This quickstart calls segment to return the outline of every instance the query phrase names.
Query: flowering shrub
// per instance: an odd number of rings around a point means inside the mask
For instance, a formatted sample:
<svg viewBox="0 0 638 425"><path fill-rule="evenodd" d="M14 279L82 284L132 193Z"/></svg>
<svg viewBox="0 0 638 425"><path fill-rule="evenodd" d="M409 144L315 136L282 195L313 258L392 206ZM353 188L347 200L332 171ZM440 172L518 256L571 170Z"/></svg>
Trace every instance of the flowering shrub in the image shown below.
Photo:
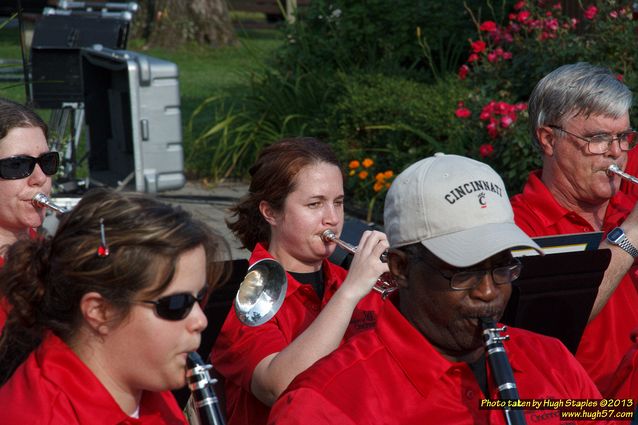
<svg viewBox="0 0 638 425"><path fill-rule="evenodd" d="M382 172L374 172L375 161L370 158L365 158L361 161L357 160L351 160L348 165L348 177L347 186L354 195L355 201L366 206L366 222L372 222L375 214L380 212L374 209L378 199L384 197L391 184L395 176L393 170L386 170Z"/></svg>
<svg viewBox="0 0 638 425"><path fill-rule="evenodd" d="M456 115L459 126L467 135L468 154L491 164L503 177L512 194L521 189L529 171L540 166L540 157L533 147L528 132L527 100L535 84L545 75L561 65L583 61L608 67L617 72L630 88L636 89L636 74L638 55L632 47L637 41L637 27L628 4L612 0L598 1L595 5L578 3L580 8L575 16L569 16L562 7L564 3L557 0L521 1L515 3L510 11L500 18L477 19L481 12L469 11L476 28L476 34L468 40L468 52L466 60L457 70L457 77L471 89L466 97L457 99Z"/></svg>

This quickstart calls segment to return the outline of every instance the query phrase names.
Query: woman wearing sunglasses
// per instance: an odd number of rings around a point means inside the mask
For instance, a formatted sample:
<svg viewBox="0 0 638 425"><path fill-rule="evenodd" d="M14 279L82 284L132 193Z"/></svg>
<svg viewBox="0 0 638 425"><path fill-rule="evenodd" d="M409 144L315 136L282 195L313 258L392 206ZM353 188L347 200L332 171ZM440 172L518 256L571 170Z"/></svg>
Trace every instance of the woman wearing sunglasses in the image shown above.
<svg viewBox="0 0 638 425"><path fill-rule="evenodd" d="M389 269L379 258L388 246L385 234L365 231L348 272L326 260L337 246L322 240L321 235L327 228L340 235L344 221L344 203L343 175L338 160L329 147L314 138L283 140L264 149L250 171L251 179L248 195L231 209L236 219L228 226L247 249L252 251L251 264L264 258L275 258L287 272L288 286L283 306L269 322L256 327L248 327L239 322L233 310L228 316L213 349L213 365L224 378L228 424L260 425L266 423L270 407L295 376L338 347L344 337L374 327L378 310L382 301L379 295L370 291L380 275Z"/></svg>
<svg viewBox="0 0 638 425"><path fill-rule="evenodd" d="M207 326L207 320L198 303L219 279L222 262L216 261L229 254L224 240L212 234L206 226L182 210L156 201L144 195L98 189L87 193L74 209L63 216L57 231L52 237L20 240L8 249L4 267L0 271L0 293L8 299L12 306L0 343L0 415L4 424L187 424L170 391L185 385L186 354L199 348L201 331Z"/></svg>
<svg viewBox="0 0 638 425"><path fill-rule="evenodd" d="M19 239L35 236L35 229L41 225L44 217L44 209L36 207L30 201L36 193L41 192L48 196L51 190L51 176L57 172L59 159L57 152L50 152L47 143L47 126L37 114L25 106L0 97L0 206L0 268L3 262L3 254L7 246ZM8 307L3 299L0 303L0 330L5 322Z"/></svg>

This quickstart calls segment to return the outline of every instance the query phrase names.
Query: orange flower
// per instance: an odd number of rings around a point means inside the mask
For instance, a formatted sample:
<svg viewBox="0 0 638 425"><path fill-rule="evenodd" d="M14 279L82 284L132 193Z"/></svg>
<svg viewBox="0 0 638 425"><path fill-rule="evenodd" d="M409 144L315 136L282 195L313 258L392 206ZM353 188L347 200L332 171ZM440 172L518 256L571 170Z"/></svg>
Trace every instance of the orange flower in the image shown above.
<svg viewBox="0 0 638 425"><path fill-rule="evenodd" d="M361 180L365 180L367 178L368 174L368 172L366 171L362 171L360 172L359 172L358 176Z"/></svg>
<svg viewBox="0 0 638 425"><path fill-rule="evenodd" d="M382 174L381 172L376 174L375 179L378 182L383 182L385 180L385 176L383 172Z"/></svg>
<svg viewBox="0 0 638 425"><path fill-rule="evenodd" d="M359 167L360 166L360 162L357 160L352 160L351 162L350 160L349 167L351 169L355 169Z"/></svg>
<svg viewBox="0 0 638 425"><path fill-rule="evenodd" d="M392 175L394 175L392 170L389 170L385 171L384 175L386 179L388 179L392 177L394 176Z"/></svg>
<svg viewBox="0 0 638 425"><path fill-rule="evenodd" d="M386 189L389 189L391 185L391 183L386 183L385 185Z"/></svg>
<svg viewBox="0 0 638 425"><path fill-rule="evenodd" d="M365 158L362 163L365 168L370 168L373 164L374 166L374 161L370 158Z"/></svg>
<svg viewBox="0 0 638 425"><path fill-rule="evenodd" d="M379 192L383 189L384 185L382 182L377 181L374 185L373 188L373 189L375 192Z"/></svg>

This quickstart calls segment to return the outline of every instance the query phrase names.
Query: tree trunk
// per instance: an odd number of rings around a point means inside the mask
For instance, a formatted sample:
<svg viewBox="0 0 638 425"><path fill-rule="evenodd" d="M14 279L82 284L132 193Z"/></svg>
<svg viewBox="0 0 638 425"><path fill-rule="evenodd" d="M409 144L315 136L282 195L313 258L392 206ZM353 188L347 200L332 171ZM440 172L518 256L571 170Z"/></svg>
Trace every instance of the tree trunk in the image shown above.
<svg viewBox="0 0 638 425"><path fill-rule="evenodd" d="M225 0L139 0L140 9L135 19L133 36L144 38L147 47L177 47L191 41L215 47L234 44L236 39L229 15Z"/></svg>

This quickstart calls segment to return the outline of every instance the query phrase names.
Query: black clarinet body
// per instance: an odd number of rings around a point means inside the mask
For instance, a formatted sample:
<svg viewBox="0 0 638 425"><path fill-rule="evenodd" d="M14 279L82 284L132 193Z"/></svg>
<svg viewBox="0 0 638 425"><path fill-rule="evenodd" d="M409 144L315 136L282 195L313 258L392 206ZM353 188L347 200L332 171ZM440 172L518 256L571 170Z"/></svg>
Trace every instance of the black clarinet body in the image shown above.
<svg viewBox="0 0 638 425"><path fill-rule="evenodd" d="M210 377L209 371L213 366L205 364L197 352L190 352L187 357L187 374L186 372L188 386L191 391L191 398L188 403L192 405L192 411L188 421L193 425L225 425L225 420L220 405L219 401L212 386L218 381Z"/></svg>
<svg viewBox="0 0 638 425"><path fill-rule="evenodd" d="M518 400L520 399L511 366L502 342L510 338L507 336L501 336L500 332L506 331L506 327L498 328L494 320L490 318L481 318L481 323L483 330L484 341L486 346L487 356L491 371L499 392L499 396L501 400ZM504 411L506 421L508 425L525 425L526 422L523 410L507 408Z"/></svg>

